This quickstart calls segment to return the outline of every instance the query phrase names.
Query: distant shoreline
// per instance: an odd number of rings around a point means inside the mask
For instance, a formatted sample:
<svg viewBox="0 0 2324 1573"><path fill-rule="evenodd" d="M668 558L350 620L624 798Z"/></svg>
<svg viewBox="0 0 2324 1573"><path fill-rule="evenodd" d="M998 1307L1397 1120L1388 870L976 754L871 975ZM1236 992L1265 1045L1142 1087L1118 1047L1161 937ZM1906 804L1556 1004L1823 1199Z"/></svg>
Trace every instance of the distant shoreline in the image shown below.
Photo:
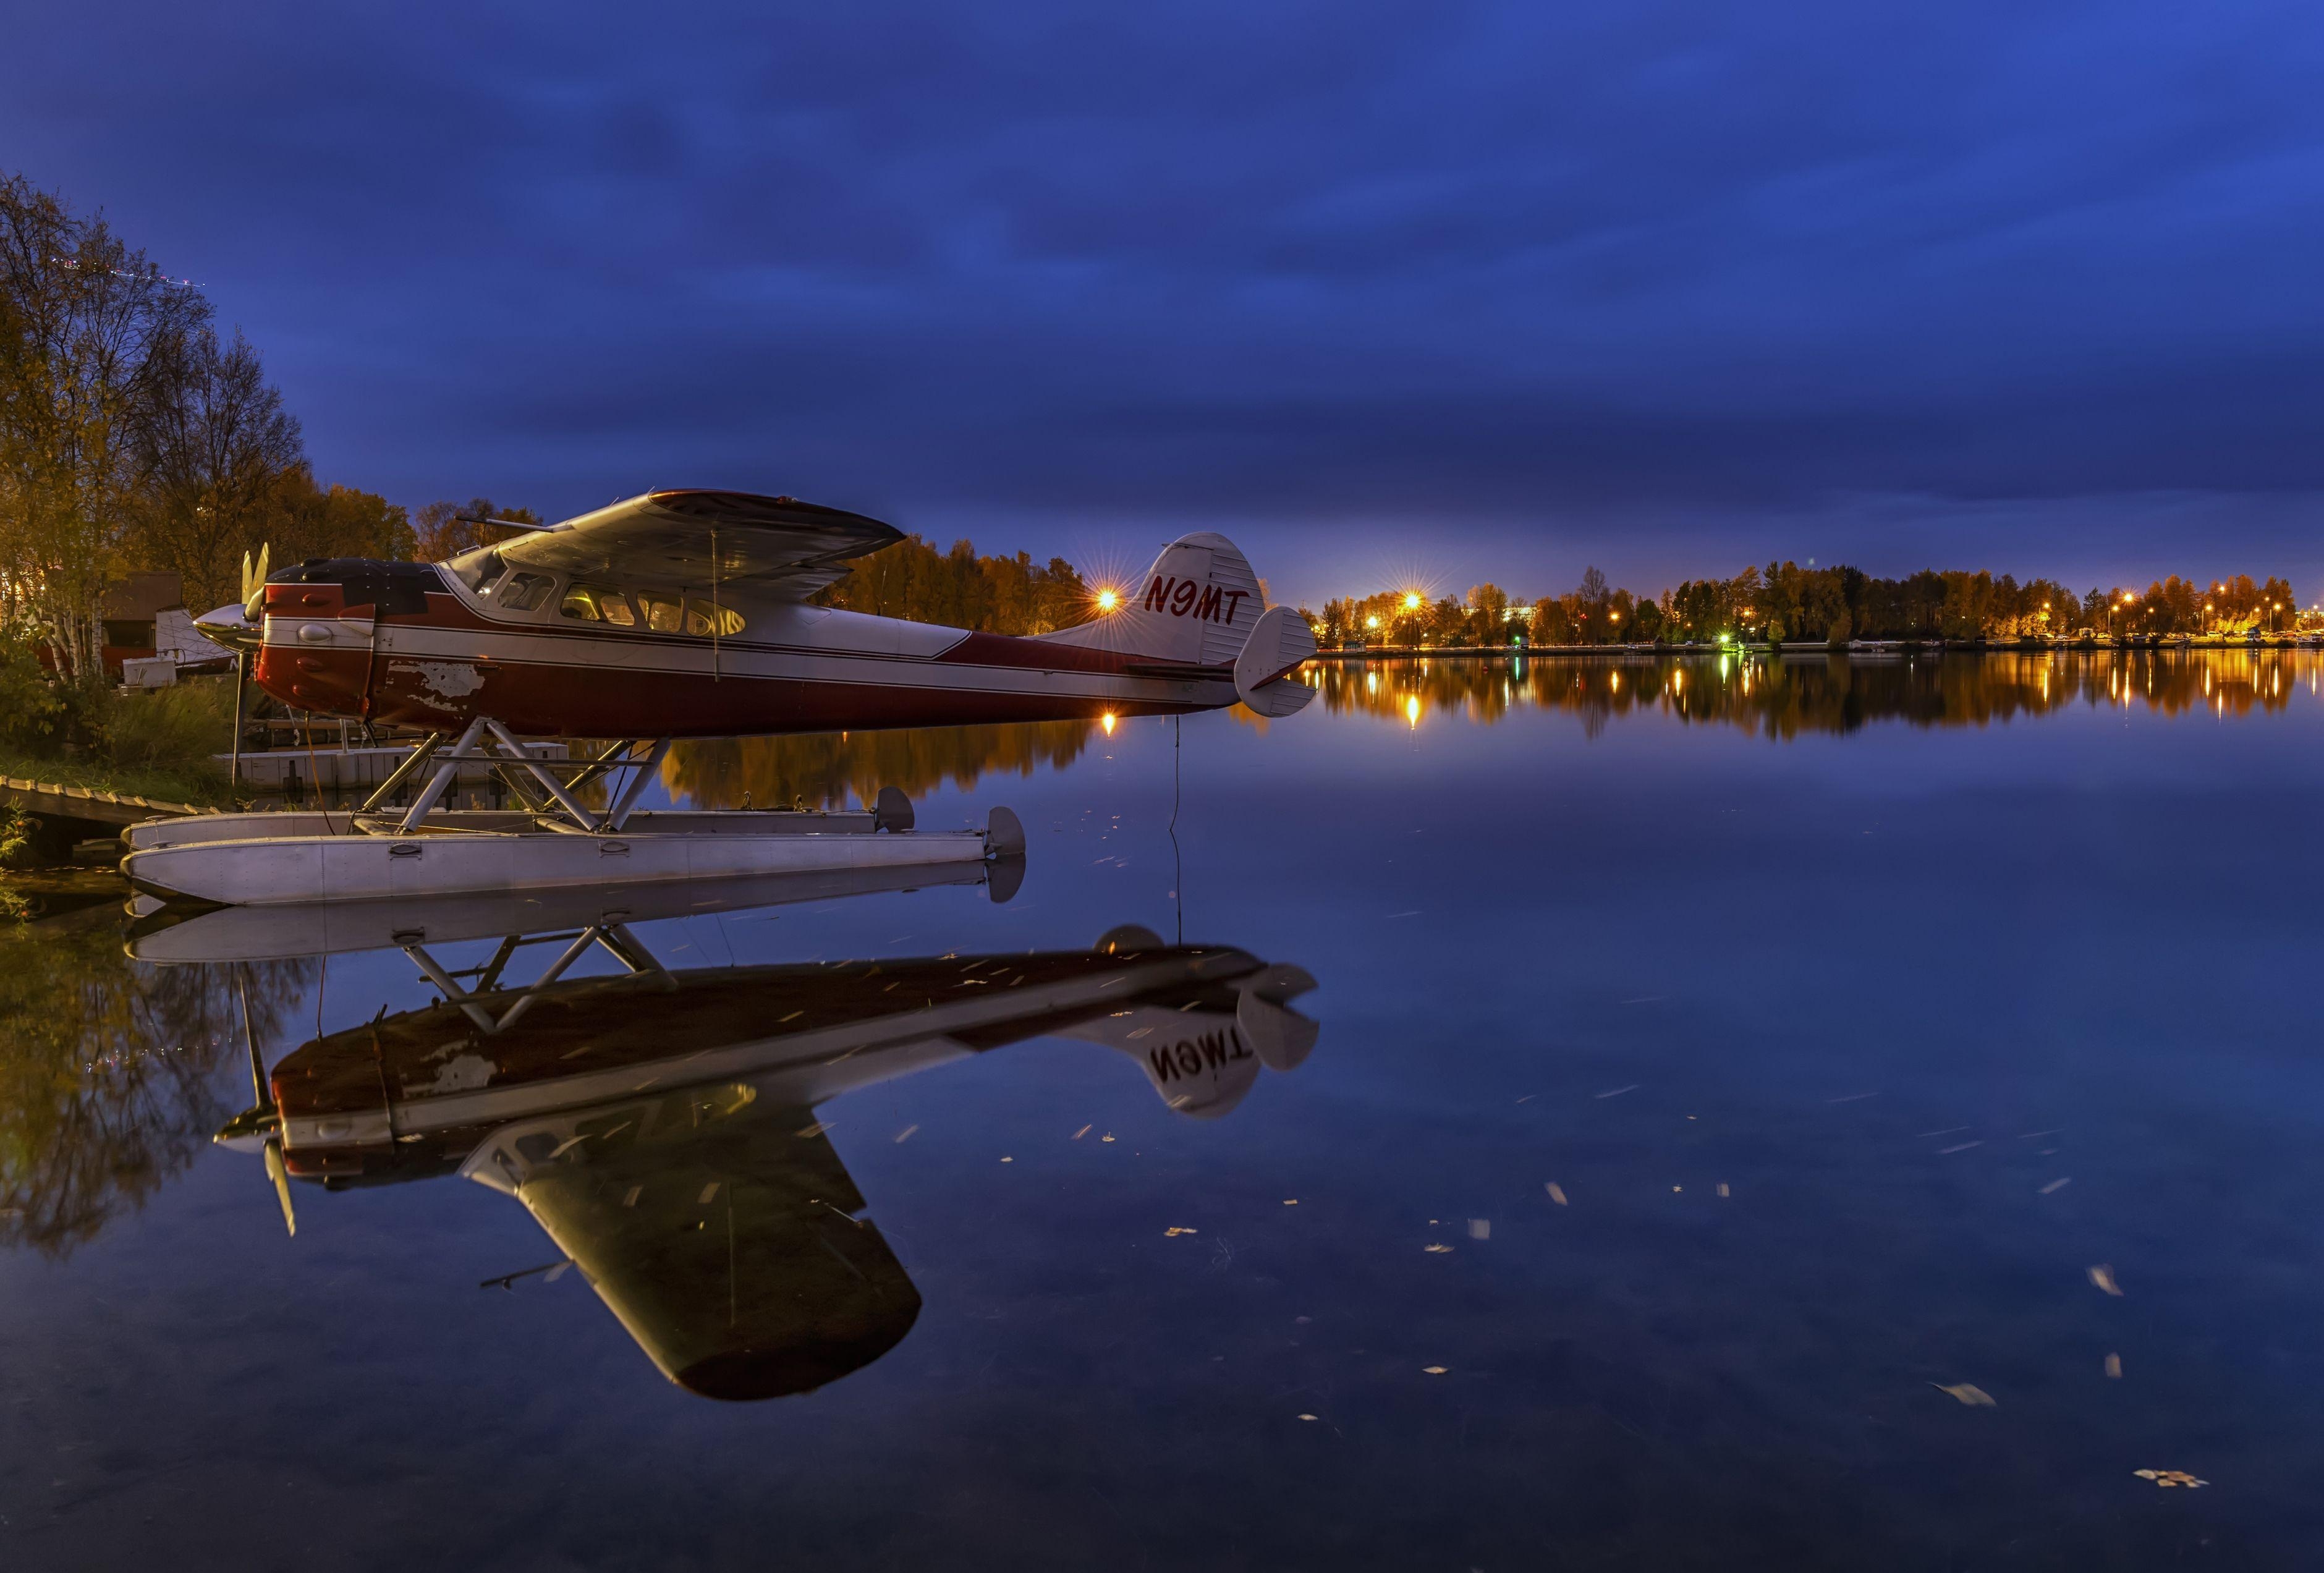
<svg viewBox="0 0 2324 1573"><path fill-rule="evenodd" d="M1693 642L1537 646L1392 646L1318 649L1314 658L1321 661L1415 658L1683 657L1742 654L1878 656L1911 654L2014 654L2116 650L2170 651L2324 649L2324 636L2284 634L2262 637L2121 636L2108 639L1852 640L1841 647L1817 640L1750 643L1706 643Z"/></svg>

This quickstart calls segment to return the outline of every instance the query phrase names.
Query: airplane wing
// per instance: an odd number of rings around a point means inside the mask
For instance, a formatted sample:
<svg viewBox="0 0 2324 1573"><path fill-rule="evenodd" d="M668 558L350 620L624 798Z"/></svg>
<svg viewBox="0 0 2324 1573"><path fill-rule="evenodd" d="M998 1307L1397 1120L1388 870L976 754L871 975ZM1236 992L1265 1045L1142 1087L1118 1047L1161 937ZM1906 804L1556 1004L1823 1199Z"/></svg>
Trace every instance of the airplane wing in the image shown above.
<svg viewBox="0 0 2324 1573"><path fill-rule="evenodd" d="M509 564L586 577L610 577L650 588L705 589L714 583L746 584L758 593L800 600L845 575L853 560L904 538L894 528L868 517L788 498L703 490L669 490L641 494L534 532L496 548Z"/></svg>

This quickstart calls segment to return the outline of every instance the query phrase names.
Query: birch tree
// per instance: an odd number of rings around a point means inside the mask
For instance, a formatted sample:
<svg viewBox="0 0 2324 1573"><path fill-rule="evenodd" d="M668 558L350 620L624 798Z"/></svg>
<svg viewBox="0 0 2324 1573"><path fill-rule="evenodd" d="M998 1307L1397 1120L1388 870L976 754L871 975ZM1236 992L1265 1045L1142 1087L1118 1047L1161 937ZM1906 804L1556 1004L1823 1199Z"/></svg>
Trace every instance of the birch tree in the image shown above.
<svg viewBox="0 0 2324 1573"><path fill-rule="evenodd" d="M151 426L196 335L208 327L208 306L190 286L166 279L143 253L122 242L99 216L78 217L57 198L18 176L0 179L0 472L5 472L0 538L20 605L57 652L61 669L77 679L101 672L103 591L126 567L125 549L149 474Z"/></svg>

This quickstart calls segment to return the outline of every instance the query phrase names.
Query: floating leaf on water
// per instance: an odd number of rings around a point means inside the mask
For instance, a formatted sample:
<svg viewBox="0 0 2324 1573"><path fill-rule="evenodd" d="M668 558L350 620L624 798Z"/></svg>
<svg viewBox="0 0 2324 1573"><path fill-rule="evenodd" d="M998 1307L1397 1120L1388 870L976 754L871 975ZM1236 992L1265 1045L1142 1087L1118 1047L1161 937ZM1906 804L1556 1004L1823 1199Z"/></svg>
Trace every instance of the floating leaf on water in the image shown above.
<svg viewBox="0 0 2324 1573"><path fill-rule="evenodd" d="M2135 1476L2152 1481L2160 1487L2173 1487L2200 1488L2210 1483L2184 1471L2174 1470L2139 1469L2133 1472Z"/></svg>
<svg viewBox="0 0 2324 1573"><path fill-rule="evenodd" d="M1078 1140L1086 1136L1093 1127L1091 1125L1086 1124L1075 1132L1071 1139Z"/></svg>
<svg viewBox="0 0 2324 1573"><path fill-rule="evenodd" d="M1013 1156L1004 1155L1000 1159L1000 1163L1006 1164L1013 1163Z"/></svg>
<svg viewBox="0 0 2324 1573"><path fill-rule="evenodd" d="M2088 1274L2089 1282L2108 1295L2117 1297L2123 1296L2124 1291L2118 1286L2109 1265L2101 1264L2089 1267Z"/></svg>
<svg viewBox="0 0 2324 1573"><path fill-rule="evenodd" d="M2106 1375L2111 1379L2120 1379L2122 1373L2121 1358L2117 1353L2110 1353L2105 1357L2104 1367Z"/></svg>
<svg viewBox="0 0 2324 1573"><path fill-rule="evenodd" d="M1440 1366L1432 1366L1423 1368L1424 1374L1435 1375L1441 1375L1447 1374L1449 1368Z"/></svg>
<svg viewBox="0 0 2324 1573"><path fill-rule="evenodd" d="M1594 1096L1599 1099L1611 1099L1638 1089L1641 1084L1630 1084L1630 1085L1602 1092Z"/></svg>
<svg viewBox="0 0 2324 1573"><path fill-rule="evenodd" d="M1938 1150L1938 1155L1949 1155L1968 1150L1984 1145L1981 1140L1972 1140Z"/></svg>
<svg viewBox="0 0 2324 1573"><path fill-rule="evenodd" d="M1172 1237L1183 1235L1192 1236L1198 1232L1195 1228L1188 1227L1172 1226L1166 1228L1165 1232L1166 1237Z"/></svg>
<svg viewBox="0 0 2324 1573"><path fill-rule="evenodd" d="M896 1136L893 1139L895 1143L900 1144L905 1141L920 1128L917 1123L906 1127Z"/></svg>
<svg viewBox="0 0 2324 1573"><path fill-rule="evenodd" d="M1298 1205L1298 1199L1286 1199L1282 1204L1287 1207Z"/></svg>
<svg viewBox="0 0 2324 1573"><path fill-rule="evenodd" d="M1975 1407L1995 1407L1997 1402L1985 1391L1972 1384L1946 1384L1932 1383L1932 1385L1953 1397L1965 1406Z"/></svg>
<svg viewBox="0 0 2324 1573"><path fill-rule="evenodd" d="M2070 1177L2063 1177L2046 1183L2039 1188L2039 1194L2045 1195L2052 1194L2070 1183Z"/></svg>
<svg viewBox="0 0 2324 1573"><path fill-rule="evenodd" d="M1444 1254L1451 1253L1454 1248L1452 1245L1439 1243L1433 1243L1425 1246L1425 1252L1428 1254Z"/></svg>
<svg viewBox="0 0 2324 1573"><path fill-rule="evenodd" d="M1546 1193L1554 1203L1562 1207L1569 1205L1569 1199L1558 1182L1551 1182L1545 1185Z"/></svg>
<svg viewBox="0 0 2324 1573"><path fill-rule="evenodd" d="M1297 1419L1303 1421L1315 1421L1318 1418L1315 1414L1304 1412L1297 1415Z"/></svg>
<svg viewBox="0 0 2324 1573"><path fill-rule="evenodd" d="M1111 1134L1102 1136L1101 1139L1102 1143L1113 1143L1116 1139Z"/></svg>
<svg viewBox="0 0 2324 1573"><path fill-rule="evenodd" d="M1729 1198L1731 1194L1729 1183L1724 1182L1717 1182L1716 1191L1717 1195L1721 1198Z"/></svg>

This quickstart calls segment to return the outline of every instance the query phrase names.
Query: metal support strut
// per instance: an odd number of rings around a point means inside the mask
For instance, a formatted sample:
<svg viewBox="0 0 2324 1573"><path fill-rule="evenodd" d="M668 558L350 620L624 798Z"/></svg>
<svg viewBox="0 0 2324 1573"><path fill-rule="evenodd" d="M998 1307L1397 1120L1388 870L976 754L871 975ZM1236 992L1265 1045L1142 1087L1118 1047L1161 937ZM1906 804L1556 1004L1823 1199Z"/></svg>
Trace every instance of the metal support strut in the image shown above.
<svg viewBox="0 0 2324 1573"><path fill-rule="evenodd" d="M501 771L513 787L523 788L529 777L569 817L571 829L586 832L619 832L635 808L646 783L657 774L672 740L658 739L643 759L627 753L635 744L619 742L594 761L545 761L533 758L503 723L489 716L475 716L447 750L441 749L442 734L436 734L402 763L365 804L364 812L373 812L398 787L431 759L438 765L435 773L404 814L398 828L402 834L415 832L441 799L463 763L485 763ZM598 777L626 768L633 772L604 815L594 814L577 798L575 788ZM579 771L571 786L559 779L551 766Z"/></svg>
<svg viewBox="0 0 2324 1573"><path fill-rule="evenodd" d="M404 815L399 829L406 834L415 831L452 784L456 775L461 756L466 755L475 747L487 722L485 718L479 716L471 720L453 746L451 756L442 763Z"/></svg>
<svg viewBox="0 0 2324 1573"><path fill-rule="evenodd" d="M530 937L509 936L479 979L475 991L462 988L455 975L445 968L416 940L401 947L420 971L484 1034L491 1035L506 1030L522 1017L542 991L557 981L593 944L604 947L622 967L634 974L651 970L667 982L669 976L622 924L609 920L589 925L570 935L566 948L531 984L526 985L497 1019L477 996L493 992L500 972L519 943L539 943L565 935Z"/></svg>
<svg viewBox="0 0 2324 1573"><path fill-rule="evenodd" d="M367 814L377 812L401 786L431 759L444 741L444 734L438 732L430 734L407 756L364 803L359 812Z"/></svg>
<svg viewBox="0 0 2324 1573"><path fill-rule="evenodd" d="M512 758L513 762L523 767L573 819L576 827L586 829L593 827L594 817L553 774L540 766L499 722L486 718L483 723Z"/></svg>
<svg viewBox="0 0 2324 1573"><path fill-rule="evenodd" d="M617 832L621 830L634 809L646 784L659 774L659 768L671 746L670 738L658 739L644 760L638 763L634 772L608 812L603 823L604 830Z"/></svg>

